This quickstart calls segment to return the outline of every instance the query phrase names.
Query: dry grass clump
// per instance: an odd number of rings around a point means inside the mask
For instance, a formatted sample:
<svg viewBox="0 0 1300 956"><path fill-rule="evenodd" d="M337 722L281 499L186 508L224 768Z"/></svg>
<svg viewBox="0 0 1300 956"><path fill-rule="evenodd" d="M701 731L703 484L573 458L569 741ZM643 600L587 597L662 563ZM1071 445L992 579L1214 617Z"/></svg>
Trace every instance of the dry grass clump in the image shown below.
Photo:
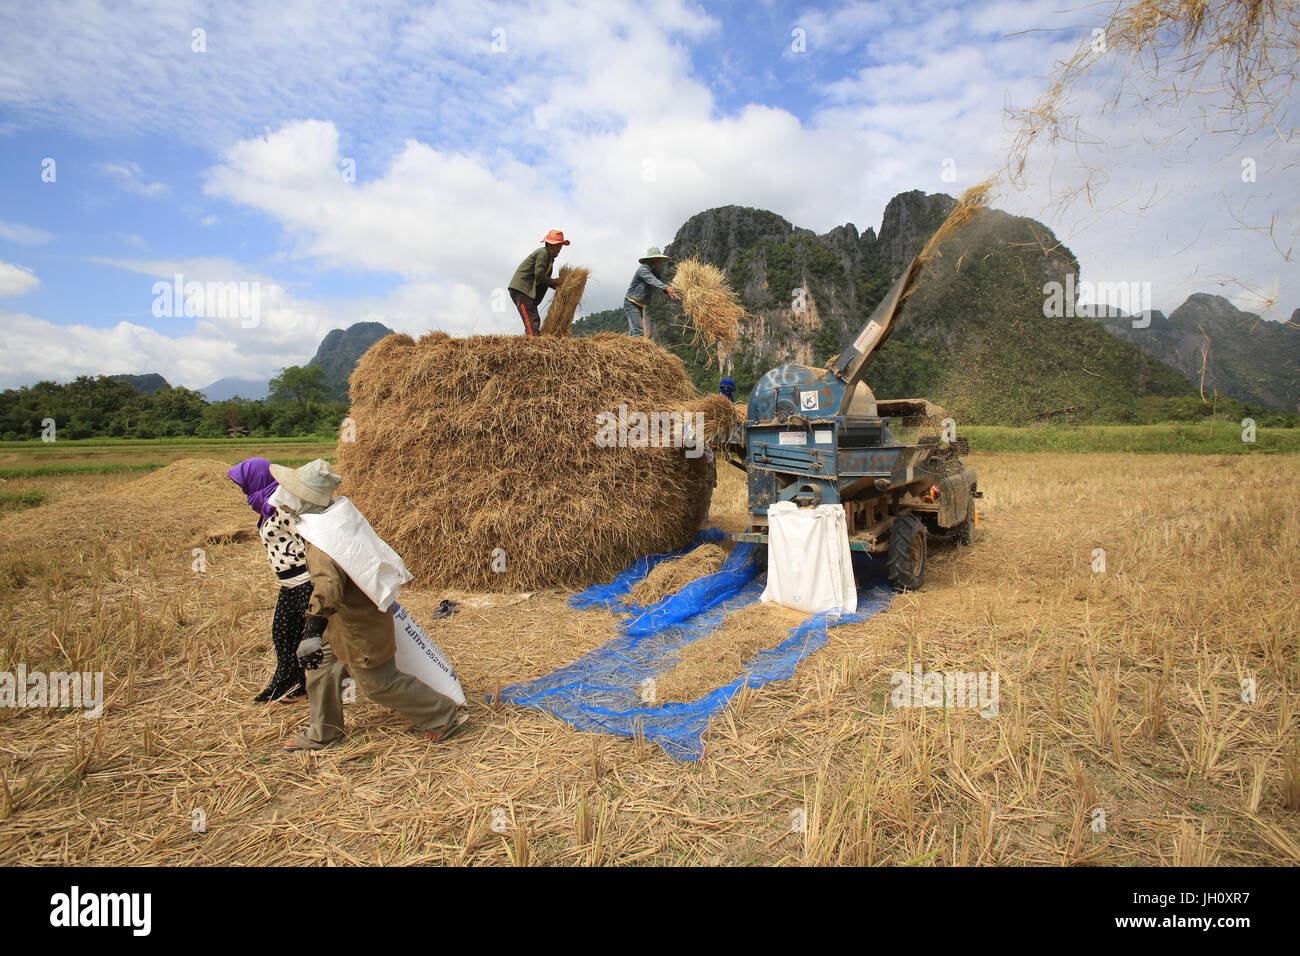
<svg viewBox="0 0 1300 956"><path fill-rule="evenodd" d="M727 350L738 342L740 321L747 315L737 295L727 284L724 272L716 266L691 258L681 261L677 266L671 283L681 295L683 311L696 330L696 343L702 339Z"/></svg>
<svg viewBox="0 0 1300 956"><path fill-rule="evenodd" d="M719 628L707 636L685 645L681 650L677 664L670 670L656 677L656 702L694 702L716 688L730 683L740 676L745 664L759 652L776 648L788 638L790 630L804 621L808 615L774 604L761 602L745 606L729 614Z"/></svg>
<svg viewBox="0 0 1300 956"><path fill-rule="evenodd" d="M494 336L455 338L436 332L416 341L405 335L386 336L364 355L350 379L355 442L340 442L336 467L346 480L342 488L424 584L490 591L524 591L544 587L579 587L611 578L640 555L679 549L692 539L702 518L710 479L705 457L690 458L665 435L657 447L602 447L597 443L601 413L629 416L625 437L633 440L632 414L703 414L706 437L730 423L731 404L720 394L698 400L682 361L648 340L608 334L587 338Z"/></svg>
<svg viewBox="0 0 1300 956"><path fill-rule="evenodd" d="M719 570L729 554L727 549L718 544L706 543L678 558L662 562L654 567L649 574L632 588L625 603L647 607L678 591L687 584Z"/></svg>
<svg viewBox="0 0 1300 956"><path fill-rule="evenodd" d="M566 265L559 270L560 285L554 292L551 303L540 330L540 334L564 337L569 337L573 320L580 303L589 274L589 268Z"/></svg>
<svg viewBox="0 0 1300 956"><path fill-rule="evenodd" d="M249 509L243 495L226 474L231 465L210 459L188 459L175 462L114 489L58 500L42 507L4 517L0 524L0 537L4 546L0 561L0 589L17 585L27 577L24 568L54 561L71 579L107 567L100 561L111 553L123 555L127 561L138 561L165 551L174 553L176 561L188 567L192 560L191 549L204 546L214 524L228 537L241 525L256 533L256 517Z"/></svg>

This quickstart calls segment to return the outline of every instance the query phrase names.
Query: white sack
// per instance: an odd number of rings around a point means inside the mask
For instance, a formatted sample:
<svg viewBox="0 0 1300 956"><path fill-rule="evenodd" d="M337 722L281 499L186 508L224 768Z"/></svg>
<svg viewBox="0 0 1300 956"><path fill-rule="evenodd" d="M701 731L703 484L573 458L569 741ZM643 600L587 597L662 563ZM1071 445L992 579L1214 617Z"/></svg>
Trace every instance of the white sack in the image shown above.
<svg viewBox="0 0 1300 956"><path fill-rule="evenodd" d="M319 513L301 515L295 529L300 536L330 556L381 611L387 610L400 593L401 586L412 579L400 556L378 536L362 513L344 496L337 496L329 507Z"/></svg>
<svg viewBox="0 0 1300 956"><path fill-rule="evenodd" d="M395 664L400 671L413 677L462 706L468 702L453 667L437 645L400 604L393 602L391 608L394 622L396 645Z"/></svg>
<svg viewBox="0 0 1300 956"><path fill-rule="evenodd" d="M857 608L857 591L853 571L844 510L841 504L826 504L811 508L799 508L792 502L779 502L769 506L768 579L760 600L811 613L819 613L833 609L851 613Z"/></svg>

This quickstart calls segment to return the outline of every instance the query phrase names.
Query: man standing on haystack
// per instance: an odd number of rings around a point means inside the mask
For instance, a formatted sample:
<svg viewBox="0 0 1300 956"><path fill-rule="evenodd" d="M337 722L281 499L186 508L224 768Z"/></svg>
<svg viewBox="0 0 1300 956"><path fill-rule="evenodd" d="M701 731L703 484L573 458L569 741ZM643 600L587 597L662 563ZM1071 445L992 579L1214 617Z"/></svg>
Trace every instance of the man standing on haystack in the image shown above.
<svg viewBox="0 0 1300 956"><path fill-rule="evenodd" d="M681 300L680 296L673 286L663 281L662 269L670 257L662 253L658 247L650 247L642 258L625 295L625 310L628 320L630 337L651 336L646 311L650 296L654 288L662 290L673 300Z"/></svg>
<svg viewBox="0 0 1300 956"><path fill-rule="evenodd" d="M462 730L467 720L453 700L397 668L394 619L389 609L411 576L397 553L382 541L347 497L332 497L341 479L322 458L295 470L272 464L271 473L280 484L269 501L290 519L303 542L313 589L297 654L306 670L311 725L284 748L290 751L321 750L344 737L342 683L346 667L358 688L373 700L409 718L431 742L446 740Z"/></svg>
<svg viewBox="0 0 1300 956"><path fill-rule="evenodd" d="M526 336L537 336L542 326L537 309L548 288L559 288L560 280L552 278L551 273L555 260L563 246L570 245L570 241L565 239L562 231L552 229L542 241L543 245L528 255L519 265L508 287L510 296L522 318Z"/></svg>

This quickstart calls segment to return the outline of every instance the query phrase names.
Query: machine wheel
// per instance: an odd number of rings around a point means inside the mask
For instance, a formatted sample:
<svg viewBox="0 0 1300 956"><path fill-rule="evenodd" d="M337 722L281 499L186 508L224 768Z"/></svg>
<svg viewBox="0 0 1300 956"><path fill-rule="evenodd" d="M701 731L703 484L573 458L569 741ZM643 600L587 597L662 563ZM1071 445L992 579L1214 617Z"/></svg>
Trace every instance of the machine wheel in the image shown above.
<svg viewBox="0 0 1300 956"><path fill-rule="evenodd" d="M972 496L968 501L967 513L964 522L954 529L956 539L962 546L969 546L973 544L975 532L975 500Z"/></svg>
<svg viewBox="0 0 1300 956"><path fill-rule="evenodd" d="M923 523L915 514L907 513L897 517L892 525L888 547L888 578L893 588L916 590L923 586L926 564L926 533Z"/></svg>

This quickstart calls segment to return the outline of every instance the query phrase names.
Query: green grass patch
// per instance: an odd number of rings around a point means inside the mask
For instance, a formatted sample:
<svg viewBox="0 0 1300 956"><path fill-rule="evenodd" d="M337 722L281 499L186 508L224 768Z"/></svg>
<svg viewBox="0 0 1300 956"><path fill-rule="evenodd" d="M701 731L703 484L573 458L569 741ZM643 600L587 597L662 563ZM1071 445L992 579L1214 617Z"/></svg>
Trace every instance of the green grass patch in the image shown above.
<svg viewBox="0 0 1300 956"><path fill-rule="evenodd" d="M1065 452L1088 453L1213 454L1300 454L1300 429L1258 427L1254 444L1243 443L1241 426L1235 423L1218 421L1213 423L1181 423L1133 426L1054 426L1036 427L968 426L957 432L968 439L972 452Z"/></svg>
<svg viewBox="0 0 1300 956"><path fill-rule="evenodd" d="M0 479L6 480L66 476L109 474L128 472L152 472L173 462L143 462L83 463L53 464L34 464L30 466L6 467L0 469ZM322 456L333 462L333 456L312 455L305 457L284 458L276 457L276 463L291 467L298 467Z"/></svg>
<svg viewBox="0 0 1300 956"><path fill-rule="evenodd" d="M33 489L20 492L6 492L0 491L0 511L16 511L38 506L44 501L47 496L45 492Z"/></svg>

